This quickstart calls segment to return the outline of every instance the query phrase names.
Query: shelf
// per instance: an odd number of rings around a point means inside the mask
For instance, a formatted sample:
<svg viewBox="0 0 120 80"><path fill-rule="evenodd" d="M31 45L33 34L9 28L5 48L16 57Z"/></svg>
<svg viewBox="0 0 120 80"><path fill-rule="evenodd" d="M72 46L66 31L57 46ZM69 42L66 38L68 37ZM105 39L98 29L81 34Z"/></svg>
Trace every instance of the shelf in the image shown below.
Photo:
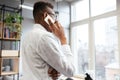
<svg viewBox="0 0 120 80"><path fill-rule="evenodd" d="M1 12L0 27L0 49L1 47L0 52L0 75L1 77L5 76L7 77L9 75L13 75L15 74L20 75L18 74L19 72L19 64L20 56L19 58L20 54L20 44L21 34L21 30L22 24L21 26L22 18L22 11L21 9L23 8L18 8L19 5L22 5L23 1L24 0L9 0L11 1L5 0L1 0L0 3L0 8L1 6L0 10L2 13ZM13 76L13 80L14 78L18 80L19 80L19 75L17 78ZM10 2L11 4L9 5L5 2ZM8 78L4 78L1 80L5 80ZM20 24L17 24L18 23Z"/></svg>
<svg viewBox="0 0 120 80"><path fill-rule="evenodd" d="M17 74L19 71L19 58L15 57L17 58L13 57L15 58L6 57L8 58L0 58L1 63L0 66L1 64L0 69L0 75L8 75Z"/></svg>
<svg viewBox="0 0 120 80"><path fill-rule="evenodd" d="M0 58L1 59L19 59L19 57L14 57L16 56L12 57L14 56L8 57L7 56L5 57Z"/></svg>
<svg viewBox="0 0 120 80"><path fill-rule="evenodd" d="M4 57L18 57L19 55L19 50L1 50L1 56Z"/></svg>
<svg viewBox="0 0 120 80"><path fill-rule="evenodd" d="M17 32L19 31L15 32L11 32L9 28L7 27L6 27L5 22L3 26L3 22L0 21L0 40L13 41L20 41L20 37L21 35ZM22 25L17 23L16 23L12 23L17 26Z"/></svg>
<svg viewBox="0 0 120 80"><path fill-rule="evenodd" d="M20 39L12 38L0 38L0 40L12 41L20 41Z"/></svg>
<svg viewBox="0 0 120 80"><path fill-rule="evenodd" d="M10 72L2 72L1 75L7 75L18 74L18 72L14 72L12 71Z"/></svg>
<svg viewBox="0 0 120 80"><path fill-rule="evenodd" d="M17 74L18 75L17 79L16 76L13 76L13 80L14 80L14 78L18 80L19 80L19 61L20 57L19 59L20 53L20 46L21 32L22 24L21 26L22 18L22 11L21 9L23 8L18 8L18 5L22 5L23 4L23 0L18 1L20 0L14 1L16 0L9 1L14 5L8 5L5 0L2 0L0 1L4 3L2 4L0 4L1 10L0 10L2 13L1 12L0 27L0 46L1 44L0 49L1 47L0 52L0 76L4 78L1 80L6 80L8 79L3 77L6 77L9 75L13 75ZM20 24L17 24L18 23Z"/></svg>

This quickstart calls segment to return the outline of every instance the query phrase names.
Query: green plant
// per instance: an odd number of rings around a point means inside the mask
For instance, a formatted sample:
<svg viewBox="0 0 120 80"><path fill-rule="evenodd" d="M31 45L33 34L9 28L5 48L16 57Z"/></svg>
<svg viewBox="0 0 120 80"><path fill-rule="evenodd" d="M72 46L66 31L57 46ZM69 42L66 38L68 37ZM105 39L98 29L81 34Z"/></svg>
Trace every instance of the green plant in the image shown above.
<svg viewBox="0 0 120 80"><path fill-rule="evenodd" d="M23 19L24 18L19 15L21 14L16 13L12 16L15 17L13 19L13 23L16 22L14 23L19 23L20 24Z"/></svg>
<svg viewBox="0 0 120 80"><path fill-rule="evenodd" d="M21 17L19 13L13 13L15 14L10 13L6 13L5 18L5 22L6 24L9 23L7 24L12 23L19 23L20 24L23 19L22 15Z"/></svg>
<svg viewBox="0 0 120 80"><path fill-rule="evenodd" d="M5 16L5 20L4 20L6 24L6 25L10 25L11 22L12 24L12 17L13 17L10 13L6 13Z"/></svg>
<svg viewBox="0 0 120 80"><path fill-rule="evenodd" d="M21 27L22 25L17 23L15 24L14 25L14 30L15 28L14 32L18 32L19 35L21 32Z"/></svg>
<svg viewBox="0 0 120 80"><path fill-rule="evenodd" d="M12 14L8 13L6 13L5 18L4 22L5 20L5 26L9 29L10 33L10 34L14 34L13 33L17 35L21 35L20 32L21 34L21 29L22 27L21 22L23 19L24 18L19 15L21 14L16 13Z"/></svg>
<svg viewBox="0 0 120 80"><path fill-rule="evenodd" d="M23 21L23 17L21 17L19 13L9 14L11 13L6 13L5 18L5 22L6 26L10 29L11 32L15 32L17 30L19 33L20 30L18 30L17 29L21 29L22 25L21 24L22 19ZM17 24L17 25L15 24L16 22ZM18 24L19 24L20 25L18 25ZM16 28L16 26L17 26L17 27ZM18 27L19 27L20 28L18 28Z"/></svg>

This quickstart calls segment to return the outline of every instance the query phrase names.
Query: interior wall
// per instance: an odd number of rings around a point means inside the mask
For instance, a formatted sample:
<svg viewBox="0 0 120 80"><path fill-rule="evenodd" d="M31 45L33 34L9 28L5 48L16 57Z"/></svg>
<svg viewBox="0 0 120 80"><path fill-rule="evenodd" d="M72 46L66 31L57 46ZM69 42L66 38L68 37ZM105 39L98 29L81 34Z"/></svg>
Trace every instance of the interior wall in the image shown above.
<svg viewBox="0 0 120 80"><path fill-rule="evenodd" d="M22 36L27 32L32 29L32 27L34 23L33 19L29 18L24 18L24 20L22 22L22 27L23 25L22 30Z"/></svg>

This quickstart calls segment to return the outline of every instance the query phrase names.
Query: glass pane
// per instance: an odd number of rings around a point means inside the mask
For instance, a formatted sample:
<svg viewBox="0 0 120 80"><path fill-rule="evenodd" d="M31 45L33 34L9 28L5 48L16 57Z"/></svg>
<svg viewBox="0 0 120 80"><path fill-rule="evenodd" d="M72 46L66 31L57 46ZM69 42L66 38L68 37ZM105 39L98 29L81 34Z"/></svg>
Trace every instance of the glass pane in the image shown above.
<svg viewBox="0 0 120 80"><path fill-rule="evenodd" d="M118 70L118 59L119 61L118 52L118 42L117 27L117 20L116 16L113 17L105 18L98 20L97 19L94 23L95 35L95 45L96 51L95 49L96 53L96 80L115 80L114 76L116 73L117 75L119 71Z"/></svg>
<svg viewBox="0 0 120 80"><path fill-rule="evenodd" d="M73 41L72 39L73 43L74 41L74 52L75 56L74 54L75 58L74 58L77 63L76 62L77 69L77 73L85 73L86 71L87 69L88 71L88 24L84 24L84 25L77 26L73 28L72 29L72 34L75 34L73 35L72 36Z"/></svg>
<svg viewBox="0 0 120 80"><path fill-rule="evenodd" d="M75 21L81 20L89 17L89 0L83 0L78 2L72 6L72 22Z"/></svg>
<svg viewBox="0 0 120 80"><path fill-rule="evenodd" d="M91 0L91 8L92 16L94 16L108 12L115 10L116 10L116 0Z"/></svg>

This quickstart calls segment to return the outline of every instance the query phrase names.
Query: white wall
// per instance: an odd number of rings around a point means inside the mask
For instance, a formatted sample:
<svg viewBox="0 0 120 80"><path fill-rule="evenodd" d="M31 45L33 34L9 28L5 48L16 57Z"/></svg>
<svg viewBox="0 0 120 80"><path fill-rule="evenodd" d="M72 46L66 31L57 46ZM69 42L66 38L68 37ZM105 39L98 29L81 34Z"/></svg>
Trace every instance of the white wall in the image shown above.
<svg viewBox="0 0 120 80"><path fill-rule="evenodd" d="M22 22L22 27L23 25L22 30L22 36L28 31L31 29L32 29L34 23L33 19L28 18L24 18L24 20Z"/></svg>

